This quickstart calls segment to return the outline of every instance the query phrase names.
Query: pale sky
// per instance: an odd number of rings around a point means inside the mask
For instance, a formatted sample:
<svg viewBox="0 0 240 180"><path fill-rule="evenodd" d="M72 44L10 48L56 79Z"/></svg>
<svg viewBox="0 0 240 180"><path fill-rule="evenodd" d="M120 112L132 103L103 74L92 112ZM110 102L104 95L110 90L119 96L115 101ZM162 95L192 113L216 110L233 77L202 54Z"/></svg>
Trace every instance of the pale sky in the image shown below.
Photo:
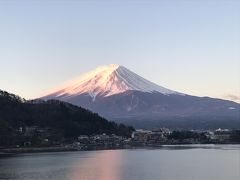
<svg viewBox="0 0 240 180"><path fill-rule="evenodd" d="M73 0L43 0L39 1L33 0L0 0L0 89L14 93L28 99L38 97L45 92L101 65L114 64L120 64L149 80L160 85L173 90L193 95L202 96L218 97L228 99L234 99L240 101L240 0L124 0L81 1Z"/></svg>

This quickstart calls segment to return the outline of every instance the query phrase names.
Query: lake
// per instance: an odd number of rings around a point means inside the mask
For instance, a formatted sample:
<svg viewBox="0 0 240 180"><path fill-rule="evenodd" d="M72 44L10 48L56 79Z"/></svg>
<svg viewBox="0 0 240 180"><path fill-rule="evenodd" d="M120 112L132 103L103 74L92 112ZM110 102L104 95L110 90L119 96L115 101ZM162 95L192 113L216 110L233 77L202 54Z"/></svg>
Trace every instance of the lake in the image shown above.
<svg viewBox="0 0 240 180"><path fill-rule="evenodd" d="M9 157L0 158L0 179L27 180L240 180L240 145L193 145L191 146L167 146L157 149L142 149L120 150L89 151L69 152L47 153L21 154Z"/></svg>

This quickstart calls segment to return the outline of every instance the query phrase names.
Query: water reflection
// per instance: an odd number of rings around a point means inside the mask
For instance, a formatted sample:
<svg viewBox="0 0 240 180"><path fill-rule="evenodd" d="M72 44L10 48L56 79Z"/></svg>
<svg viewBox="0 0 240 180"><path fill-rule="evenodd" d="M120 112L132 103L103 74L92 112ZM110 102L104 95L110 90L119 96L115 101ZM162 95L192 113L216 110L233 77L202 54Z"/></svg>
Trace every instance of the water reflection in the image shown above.
<svg viewBox="0 0 240 180"><path fill-rule="evenodd" d="M21 155L13 157L5 158L0 158L0 179L25 180L51 180L105 180L122 180L121 175L122 175L121 168L122 151L118 150L112 151L101 151L79 152L53 153L48 153L26 154Z"/></svg>
<svg viewBox="0 0 240 180"><path fill-rule="evenodd" d="M228 179L233 180L240 180L240 145L220 145L216 146L210 145L193 145L191 146L168 146L158 149L148 150L144 149L101 151L50 153L22 154L14 157L0 158L0 180L4 179L19 180L149 180L205 180L211 179L216 180L224 180Z"/></svg>
<svg viewBox="0 0 240 180"><path fill-rule="evenodd" d="M76 164L74 169L70 175L69 174L69 179L97 180L101 179L102 180L122 180L121 174L122 176L121 167L122 151L115 150L113 151L102 151L96 152L93 154L91 154L91 157L79 162L80 163Z"/></svg>

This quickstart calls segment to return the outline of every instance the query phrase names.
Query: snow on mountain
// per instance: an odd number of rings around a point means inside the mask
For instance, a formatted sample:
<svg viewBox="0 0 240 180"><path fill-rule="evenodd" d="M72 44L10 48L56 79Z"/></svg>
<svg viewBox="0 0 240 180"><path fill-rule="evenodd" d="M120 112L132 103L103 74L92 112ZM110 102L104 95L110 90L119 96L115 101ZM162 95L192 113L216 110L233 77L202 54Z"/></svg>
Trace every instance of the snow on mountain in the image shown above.
<svg viewBox="0 0 240 180"><path fill-rule="evenodd" d="M113 64L106 66L100 67L74 80L68 84L54 90L49 94L41 98L44 100L55 99L67 102L90 110L110 120L135 126L139 128L155 128L159 127L182 128L197 128L202 129L240 127L239 114L240 105L236 103L229 101L207 97L200 97L183 94L165 88L157 85L141 77L123 66Z"/></svg>
<svg viewBox="0 0 240 180"><path fill-rule="evenodd" d="M112 65L103 66L96 69L78 78L67 85L66 87L60 88L49 94L54 94L55 97L64 96L76 96L87 93L92 97L93 101L95 100L96 96L101 96L105 97L125 92L126 91L133 90L152 93L153 92L157 92L161 93L165 95L172 94L181 94L176 92L157 85L145 79L124 67L116 64L110 64Z"/></svg>

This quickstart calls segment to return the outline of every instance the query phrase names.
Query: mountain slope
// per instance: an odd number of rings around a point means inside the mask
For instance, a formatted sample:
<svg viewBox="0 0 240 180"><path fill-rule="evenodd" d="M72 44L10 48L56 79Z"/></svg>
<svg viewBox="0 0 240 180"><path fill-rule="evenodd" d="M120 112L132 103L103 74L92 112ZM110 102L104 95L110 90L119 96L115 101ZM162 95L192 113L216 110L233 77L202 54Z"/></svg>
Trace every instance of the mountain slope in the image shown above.
<svg viewBox="0 0 240 180"><path fill-rule="evenodd" d="M57 99L90 109L109 119L119 122L123 122L143 128L148 127L169 126L168 122L171 122L171 127L175 128L182 127L188 128L197 127L204 119L204 128L213 127L229 127L237 124L240 128L240 118L239 113L240 109L240 105L234 102L213 98L192 96L174 91L157 85L139 76L122 66L116 65L109 65L97 69L75 80L69 85L59 89L42 98L45 99ZM221 121L225 123L216 123ZM184 124L179 124L180 121ZM173 120L177 121L175 124Z"/></svg>
<svg viewBox="0 0 240 180"><path fill-rule="evenodd" d="M2 140L1 138L10 135L8 136L13 138L20 126L24 128L36 126L43 128L49 128L55 131L60 134L60 138L75 138L82 134L87 135L106 133L107 134L115 134L125 136L130 136L132 129L123 125L119 125L113 122L110 122L96 114L89 111L80 107L75 106L68 103L62 102L57 100L41 101L26 101L18 96L0 90L0 147Z"/></svg>
<svg viewBox="0 0 240 180"><path fill-rule="evenodd" d="M100 67L76 79L71 82L65 87L57 89L52 93L48 94L45 98L49 99L50 97L71 98L83 94L88 94L94 101L96 96L107 97L116 94L122 93L130 90L134 90L144 92L158 92L164 94L179 94L176 92L157 85L151 82L132 72L126 68L122 66L114 64L110 64L112 65L104 66Z"/></svg>

